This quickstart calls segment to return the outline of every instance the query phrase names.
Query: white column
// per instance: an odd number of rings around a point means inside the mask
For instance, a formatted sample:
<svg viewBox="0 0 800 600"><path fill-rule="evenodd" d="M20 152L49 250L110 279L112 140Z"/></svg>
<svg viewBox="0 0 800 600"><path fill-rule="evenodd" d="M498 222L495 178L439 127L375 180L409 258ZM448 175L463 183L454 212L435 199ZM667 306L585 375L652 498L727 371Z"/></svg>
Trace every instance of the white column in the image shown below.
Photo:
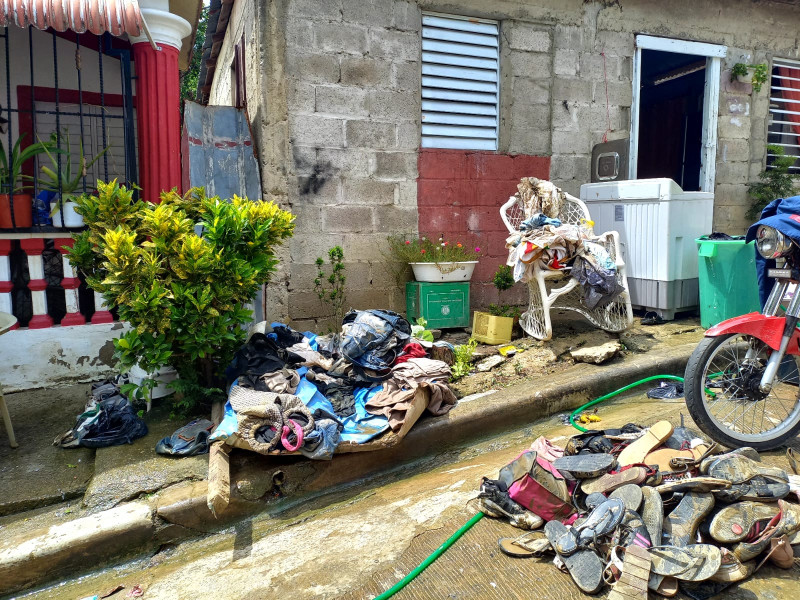
<svg viewBox="0 0 800 600"><path fill-rule="evenodd" d="M12 314L11 292L13 287L11 280L10 269L10 261L9 256L11 249L11 240L7 239L0 239L0 312Z"/></svg>
<svg viewBox="0 0 800 600"><path fill-rule="evenodd" d="M68 251L65 247L73 247L74 241L70 238L54 239L55 248L62 254L63 268L63 277L61 285L64 289L65 296L66 314L62 319L60 324L63 326L72 326L85 324L86 320L80 312L79 307L78 290L80 282L68 258Z"/></svg>
<svg viewBox="0 0 800 600"><path fill-rule="evenodd" d="M48 316L45 290L47 286L44 276L42 254L45 244L44 239L39 238L20 239L21 249L26 253L30 278L28 286L31 292L33 316L28 324L29 329L49 328L53 325L52 317Z"/></svg>

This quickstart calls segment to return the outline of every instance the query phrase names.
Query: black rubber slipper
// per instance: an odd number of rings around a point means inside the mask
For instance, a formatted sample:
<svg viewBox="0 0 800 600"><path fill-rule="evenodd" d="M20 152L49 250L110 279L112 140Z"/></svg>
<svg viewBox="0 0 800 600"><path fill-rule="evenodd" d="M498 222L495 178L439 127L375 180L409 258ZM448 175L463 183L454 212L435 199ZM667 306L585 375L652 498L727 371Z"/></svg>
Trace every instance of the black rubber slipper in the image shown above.
<svg viewBox="0 0 800 600"><path fill-rule="evenodd" d="M666 323L657 313L653 312L647 312L641 320L641 324L647 326L658 325Z"/></svg>
<svg viewBox="0 0 800 600"><path fill-rule="evenodd" d="M603 575L604 566L599 556L591 549L581 549L568 556L559 555L563 561L570 575L578 587L587 594L597 593L604 586ZM568 528L559 521L550 521L544 526L544 531L553 548L557 547L555 543L569 533Z"/></svg>

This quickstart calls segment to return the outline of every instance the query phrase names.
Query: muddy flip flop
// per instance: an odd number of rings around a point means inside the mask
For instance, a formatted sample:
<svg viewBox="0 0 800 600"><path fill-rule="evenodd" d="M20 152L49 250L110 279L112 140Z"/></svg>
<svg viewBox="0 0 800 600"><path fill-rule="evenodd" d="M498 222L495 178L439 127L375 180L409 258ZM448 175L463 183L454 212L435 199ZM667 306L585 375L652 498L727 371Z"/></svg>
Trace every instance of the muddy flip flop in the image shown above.
<svg viewBox="0 0 800 600"><path fill-rule="evenodd" d="M713 581L727 583L733 583L741 581L752 575L756 569L756 565L755 561L743 563L727 548L721 548L721 564L719 569L710 579Z"/></svg>
<svg viewBox="0 0 800 600"><path fill-rule="evenodd" d="M630 511L638 512L643 500L643 488L642 488L635 484L626 484L613 491L609 496L610 499L619 498L624 504L626 509Z"/></svg>
<svg viewBox="0 0 800 600"><path fill-rule="evenodd" d="M716 491L715 496L719 499L725 502L748 501L774 502L789 495L791 489L788 483L781 480L770 477L758 475L745 482L732 485L728 489Z"/></svg>
<svg viewBox="0 0 800 600"><path fill-rule="evenodd" d="M643 496L643 505L640 513L643 521L646 527L650 538L653 544L660 544L663 525L663 502L660 494L653 488L648 486L641 488Z"/></svg>
<svg viewBox="0 0 800 600"><path fill-rule="evenodd" d="M627 446L617 458L618 464L622 467L634 464L639 464L643 463L647 455L659 446L672 435L673 427L668 421L661 421L656 423L641 437Z"/></svg>
<svg viewBox="0 0 800 600"><path fill-rule="evenodd" d="M553 461L553 466L560 472L568 472L575 478L585 479L598 477L608 472L615 464L615 459L609 454L578 454L580 455L564 456Z"/></svg>
<svg viewBox="0 0 800 600"><path fill-rule="evenodd" d="M769 547L772 539L780 536L781 532L779 525L781 517L781 512L768 522L766 526L758 535L755 539L748 541L739 543L734 547L733 552L737 559L743 563L756 558Z"/></svg>
<svg viewBox="0 0 800 600"><path fill-rule="evenodd" d="M721 564L721 553L718 547L707 544L694 544L683 547L669 546L656 546L649 549L652 561L651 571L657 574L676 578L683 581L701 581L711 578L718 570Z"/></svg>
<svg viewBox="0 0 800 600"><path fill-rule="evenodd" d="M596 492L605 493L609 493L626 484L641 484L647 476L647 468L635 466L616 473L608 473L596 479L583 481L581 485L582 491L588 495Z"/></svg>
<svg viewBox="0 0 800 600"><path fill-rule="evenodd" d="M698 526L703 519L710 513L714 506L714 498L712 494L699 492L688 492L681 500L673 511L665 518L662 537L665 543L674 546L683 547L694 541Z"/></svg>
<svg viewBox="0 0 800 600"><path fill-rule="evenodd" d="M509 556L517 558L534 557L538 557L549 551L553 551L548 540L542 533L543 532L530 532L516 538L500 538L498 541L498 546L503 553Z"/></svg>
<svg viewBox="0 0 800 600"><path fill-rule="evenodd" d="M559 554L570 575L578 587L587 594L593 594L599 591L604 584L603 575L604 566L599 556L592 549L581 549L568 556L563 556ZM545 526L544 531L552 547L556 549L556 542L569 533L568 528L559 521L549 521Z"/></svg>
<svg viewBox="0 0 800 600"><path fill-rule="evenodd" d="M707 474L710 467L712 465L718 460L729 455L741 455L757 463L761 463L761 458L757 451L754 448L745 446L720 454L708 456L701 461L699 467L700 473Z"/></svg>
<svg viewBox="0 0 800 600"><path fill-rule="evenodd" d="M648 594L648 583L651 565L651 558L649 552L644 548L634 546L627 548L623 562L621 576L608 596L608 600L631 600L636 599L647 600Z"/></svg>
<svg viewBox="0 0 800 600"><path fill-rule="evenodd" d="M731 483L724 479L720 479L712 477L688 477L686 478L668 482L658 486L654 489L661 494L682 493L693 491L698 492L714 492L727 489L731 487Z"/></svg>
<svg viewBox="0 0 800 600"><path fill-rule="evenodd" d="M770 540L770 549L766 557L776 566L783 569L792 569L794 565L794 555L793 550L789 542L789 536L784 535L779 538L774 538Z"/></svg>
<svg viewBox="0 0 800 600"><path fill-rule="evenodd" d="M620 527L615 534L614 539L617 545L626 548L633 546L637 546L643 548L650 548L653 544L641 516L635 511L626 510Z"/></svg>
<svg viewBox="0 0 800 600"><path fill-rule="evenodd" d="M782 469L774 467L766 467L759 463L750 459L742 454L734 453L730 453L720 457L708 466L708 476L729 480L733 484L741 484L749 481L758 476L762 476L781 481L788 482L788 474Z"/></svg>
<svg viewBox="0 0 800 600"><path fill-rule="evenodd" d="M780 512L780 507L775 503L769 503L746 501L736 503L721 509L713 518L709 526L709 532L712 538L719 543L728 544L737 543L747 538L750 532L757 522L771 519Z"/></svg>
<svg viewBox="0 0 800 600"><path fill-rule="evenodd" d="M678 580L673 577L665 577L661 575L656 575L651 572L651 581L653 577L658 578L658 585L656 585L654 591L658 594L665 597L673 597L677 595L679 588ZM653 589L653 588L648 585L649 589Z"/></svg>

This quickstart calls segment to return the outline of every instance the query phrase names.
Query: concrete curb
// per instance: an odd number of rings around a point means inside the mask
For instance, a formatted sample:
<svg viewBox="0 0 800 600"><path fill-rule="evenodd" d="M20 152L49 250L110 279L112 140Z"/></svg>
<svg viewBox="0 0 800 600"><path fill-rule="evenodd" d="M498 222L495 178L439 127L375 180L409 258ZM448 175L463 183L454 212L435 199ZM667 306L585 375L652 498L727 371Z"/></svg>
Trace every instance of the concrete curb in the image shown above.
<svg viewBox="0 0 800 600"><path fill-rule="evenodd" d="M287 483L283 489L292 496L309 498L373 476L390 466L411 462L465 442L501 432L556 413L574 409L586 402L644 377L661 374L682 375L689 357L696 346L695 342L672 347L655 355L635 355L605 366L578 364L559 374L560 382L543 383L547 376L460 404L444 417L420 421L399 444L379 451L338 455L330 462L299 460L293 457L249 457L244 466L232 472L231 504L218 520L206 506L207 481L174 486L161 494L155 506L141 502L132 502L35 533L26 539L4 540L0 547L0 595L43 583L67 572L76 575L97 567L98 563L117 560L162 544L217 530L230 522L264 511L268 506L262 498L270 486L253 484L253 480L271 481L273 472L281 470ZM248 494L253 487L258 491Z"/></svg>

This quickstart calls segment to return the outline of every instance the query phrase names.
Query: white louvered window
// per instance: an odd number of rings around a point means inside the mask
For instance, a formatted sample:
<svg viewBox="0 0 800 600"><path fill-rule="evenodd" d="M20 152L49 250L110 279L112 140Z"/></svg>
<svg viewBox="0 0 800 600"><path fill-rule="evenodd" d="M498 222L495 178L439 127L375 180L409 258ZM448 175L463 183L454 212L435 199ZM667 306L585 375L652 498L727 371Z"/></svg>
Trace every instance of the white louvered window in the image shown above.
<svg viewBox="0 0 800 600"><path fill-rule="evenodd" d="M434 148L496 150L498 135L499 80L499 65L498 22L489 20L425 13L422 22L422 148Z"/></svg>
<svg viewBox="0 0 800 600"><path fill-rule="evenodd" d="M770 87L770 121L768 131L768 143L783 147L785 154L800 157L800 61L780 58L774 58L772 69ZM794 173L800 173L800 166L796 163L790 170ZM770 163L775 155L768 153L767 163Z"/></svg>

